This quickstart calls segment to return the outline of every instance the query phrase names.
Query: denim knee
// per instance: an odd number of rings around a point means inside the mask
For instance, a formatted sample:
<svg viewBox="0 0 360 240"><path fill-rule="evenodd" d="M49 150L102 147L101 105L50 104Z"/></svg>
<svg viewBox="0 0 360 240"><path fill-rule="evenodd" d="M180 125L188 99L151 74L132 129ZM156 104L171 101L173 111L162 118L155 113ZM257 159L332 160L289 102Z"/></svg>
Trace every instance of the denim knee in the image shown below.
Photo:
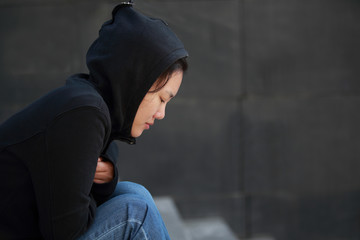
<svg viewBox="0 0 360 240"><path fill-rule="evenodd" d="M165 226L149 191L142 185L130 182L119 182L113 195L110 199L98 207L94 223L89 230L81 239L131 239L135 240L152 239L170 239Z"/></svg>
<svg viewBox="0 0 360 240"><path fill-rule="evenodd" d="M94 222L85 234L79 239L83 240L94 239L98 240L117 239L134 239L132 240L148 239L147 235L149 231L144 225L149 219L149 215L153 214L146 201L132 194L126 194L117 196L109 200L103 204L97 209L97 213Z"/></svg>
<svg viewBox="0 0 360 240"><path fill-rule="evenodd" d="M153 199L151 193L142 185L132 182L124 181L122 181L118 183L116 188L112 197L118 196L120 195L129 194L135 196L137 196L151 203L153 203Z"/></svg>

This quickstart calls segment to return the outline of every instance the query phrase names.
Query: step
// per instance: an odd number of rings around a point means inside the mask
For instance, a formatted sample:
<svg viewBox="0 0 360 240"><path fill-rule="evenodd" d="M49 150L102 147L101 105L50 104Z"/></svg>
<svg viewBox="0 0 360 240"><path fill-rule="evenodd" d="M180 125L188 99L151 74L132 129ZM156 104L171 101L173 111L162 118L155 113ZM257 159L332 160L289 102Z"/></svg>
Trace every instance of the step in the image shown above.
<svg viewBox="0 0 360 240"><path fill-rule="evenodd" d="M213 217L211 218L205 218L186 220L185 225L190 234L191 240L239 240L231 230L226 222L222 218L218 217Z"/></svg>
<svg viewBox="0 0 360 240"><path fill-rule="evenodd" d="M276 239L270 236L264 235L265 236L260 235L259 236L255 236L250 238L243 239L246 240L274 240Z"/></svg>
<svg viewBox="0 0 360 240"><path fill-rule="evenodd" d="M172 198L170 197L164 196L166 197L155 197L154 200L163 219L170 236L171 240L192 240L189 235L184 224L182 219Z"/></svg>

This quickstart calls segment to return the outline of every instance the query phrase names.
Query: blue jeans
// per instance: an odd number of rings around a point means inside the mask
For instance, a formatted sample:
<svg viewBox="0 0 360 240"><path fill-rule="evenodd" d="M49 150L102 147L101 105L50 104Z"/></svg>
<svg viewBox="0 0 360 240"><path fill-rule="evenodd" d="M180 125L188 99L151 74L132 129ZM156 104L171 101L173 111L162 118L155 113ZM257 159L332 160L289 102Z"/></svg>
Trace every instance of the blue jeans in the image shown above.
<svg viewBox="0 0 360 240"><path fill-rule="evenodd" d="M111 198L97 208L96 214L94 222L84 235L83 235L77 240L87 240L91 239L102 240L114 239L125 240L165 240L170 239L164 223L150 193L142 186L138 184L130 182L119 182Z"/></svg>

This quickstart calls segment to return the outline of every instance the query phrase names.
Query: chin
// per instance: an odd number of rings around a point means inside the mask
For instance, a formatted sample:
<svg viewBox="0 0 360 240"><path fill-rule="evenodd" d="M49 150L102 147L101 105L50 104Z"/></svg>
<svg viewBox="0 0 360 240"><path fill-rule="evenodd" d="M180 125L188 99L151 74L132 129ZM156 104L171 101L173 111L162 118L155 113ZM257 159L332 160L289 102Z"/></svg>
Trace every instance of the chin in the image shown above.
<svg viewBox="0 0 360 240"><path fill-rule="evenodd" d="M133 132L131 132L131 136L135 138L136 138L142 135L142 131L136 131L138 132L135 131Z"/></svg>

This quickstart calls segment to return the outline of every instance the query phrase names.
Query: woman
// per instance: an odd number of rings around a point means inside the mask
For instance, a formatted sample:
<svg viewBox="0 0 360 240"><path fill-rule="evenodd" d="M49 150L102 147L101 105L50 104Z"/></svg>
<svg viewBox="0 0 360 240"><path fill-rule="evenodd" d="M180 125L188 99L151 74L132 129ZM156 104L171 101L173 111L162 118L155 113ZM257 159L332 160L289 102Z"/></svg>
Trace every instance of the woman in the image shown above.
<svg viewBox="0 0 360 240"><path fill-rule="evenodd" d="M64 86L49 93L10 118L0 126L0 214L0 239L170 239L149 192L143 187L137 184L128 182L118 182L118 173L116 166L117 148L113 140L121 140L133 145L136 139L158 119L164 118L166 105L179 89L183 75L187 68L186 59L188 55L181 42L163 21L147 17L134 10L130 2L120 4L113 10L112 19L104 23L99 33L99 37L90 47L87 54L87 64L90 74L77 74L70 77Z"/></svg>

